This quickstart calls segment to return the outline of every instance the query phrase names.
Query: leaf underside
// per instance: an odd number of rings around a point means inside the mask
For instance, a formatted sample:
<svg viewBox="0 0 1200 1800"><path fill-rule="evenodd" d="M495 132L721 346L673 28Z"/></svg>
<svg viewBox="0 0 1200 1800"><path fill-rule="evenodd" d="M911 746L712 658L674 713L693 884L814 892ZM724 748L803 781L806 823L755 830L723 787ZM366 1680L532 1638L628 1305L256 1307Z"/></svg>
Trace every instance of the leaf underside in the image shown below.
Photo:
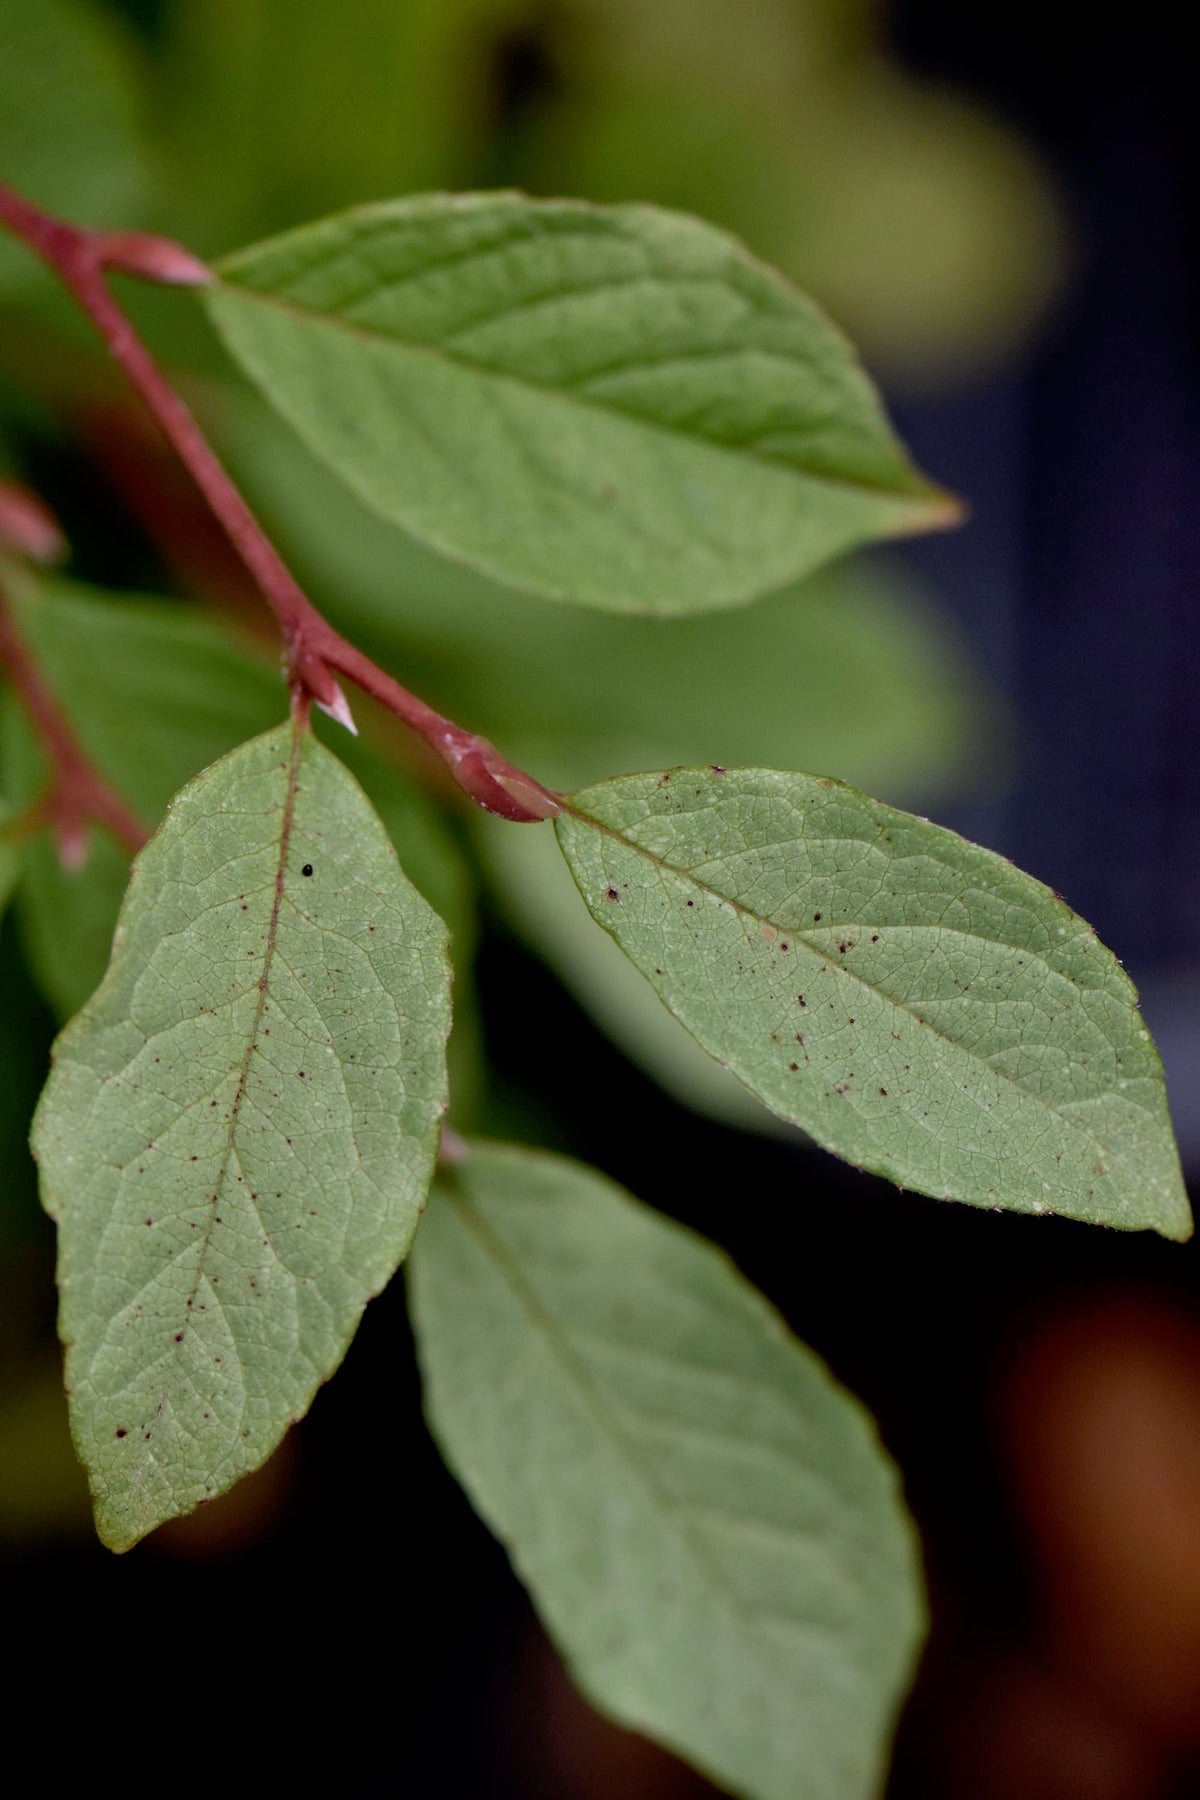
<svg viewBox="0 0 1200 1800"><path fill-rule="evenodd" d="M440 1178L408 1273L430 1419L447 1459L483 1516L507 1547L580 1684L603 1710L672 1747L739 1794L770 1800L863 1800L877 1791L891 1725L921 1633L922 1609L915 1549L894 1474L868 1419L720 1253L588 1170L557 1157L473 1144L462 1164Z"/></svg>
<svg viewBox="0 0 1200 1800"><path fill-rule="evenodd" d="M735 1072L763 1103L851 1162L938 1197L1188 1237L1192 1224L1169 1118L1160 1058L1139 1015L1134 987L1088 926L1048 889L1000 858L935 825L878 803L830 779L757 770L680 770L617 779L582 791L556 824L559 842L589 908L702 1045Z"/></svg>
<svg viewBox="0 0 1200 1800"><path fill-rule="evenodd" d="M723 232L682 215L634 205L604 208L504 194L424 197L358 208L227 257L204 301L233 355L302 437L373 508L422 539L520 589L622 611L689 612L743 601L797 577L856 544L951 522L958 508L913 469L843 338L810 303Z"/></svg>
<svg viewBox="0 0 1200 1800"><path fill-rule="evenodd" d="M179 793L163 826L135 862L108 973L98 992L62 1034L32 1132L46 1208L59 1222L60 1315L75 1444L89 1472L101 1538L117 1551L218 1492L262 1462L341 1360L367 1300L384 1285L410 1244L433 1167L445 1099L444 1048L450 1015L444 927L400 872L383 829L349 773L307 734L287 724L229 754Z"/></svg>

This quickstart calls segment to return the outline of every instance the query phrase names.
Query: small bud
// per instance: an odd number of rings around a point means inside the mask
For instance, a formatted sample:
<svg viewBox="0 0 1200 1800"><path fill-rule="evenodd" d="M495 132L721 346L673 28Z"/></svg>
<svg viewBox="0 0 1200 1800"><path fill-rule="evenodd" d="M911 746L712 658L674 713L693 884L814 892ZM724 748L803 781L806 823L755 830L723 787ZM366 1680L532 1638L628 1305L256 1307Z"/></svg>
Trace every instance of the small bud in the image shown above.
<svg viewBox="0 0 1200 1800"><path fill-rule="evenodd" d="M66 873L76 873L85 865L88 855L88 835L86 823L80 818L73 816L61 818L55 827L59 865Z"/></svg>
<svg viewBox="0 0 1200 1800"><path fill-rule="evenodd" d="M67 551L66 540L54 516L41 500L26 489L15 484L0 481L0 546L45 566L63 559Z"/></svg>
<svg viewBox="0 0 1200 1800"><path fill-rule="evenodd" d="M357 728L349 704L341 687L337 682L333 681L331 698L327 701L318 699L317 703L321 710L338 723L342 725L353 735L358 736Z"/></svg>
<svg viewBox="0 0 1200 1800"><path fill-rule="evenodd" d="M107 233L98 239L99 257L104 267L162 284L195 287L212 285L215 278L208 267L184 247L166 238L143 233Z"/></svg>

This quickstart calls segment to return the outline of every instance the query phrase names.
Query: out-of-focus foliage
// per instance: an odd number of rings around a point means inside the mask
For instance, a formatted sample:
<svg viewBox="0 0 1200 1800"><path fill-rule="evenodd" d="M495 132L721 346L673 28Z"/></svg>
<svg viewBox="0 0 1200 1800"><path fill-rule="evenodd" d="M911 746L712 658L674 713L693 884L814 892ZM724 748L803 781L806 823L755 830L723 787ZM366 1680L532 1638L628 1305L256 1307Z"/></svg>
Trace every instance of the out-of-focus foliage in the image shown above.
<svg viewBox="0 0 1200 1800"><path fill-rule="evenodd" d="M147 156L140 135L139 63L132 45L112 14L83 0L5 0L0 8L0 178L17 183L30 198L49 209L73 212L97 225L124 225L145 199ZM0 234L0 296L27 283L33 266L28 256Z"/></svg>
<svg viewBox="0 0 1200 1800"><path fill-rule="evenodd" d="M1057 284L1062 254L1058 221L1043 172L1016 134L957 97L919 84L887 61L881 50L889 10L882 0L741 0L736 9L719 0L564 0L547 41L558 79L545 106L530 114L508 173L540 192L567 190L603 200L647 198L693 211L738 230L764 256L821 299L875 366L909 379L936 381L997 353L1029 328Z"/></svg>

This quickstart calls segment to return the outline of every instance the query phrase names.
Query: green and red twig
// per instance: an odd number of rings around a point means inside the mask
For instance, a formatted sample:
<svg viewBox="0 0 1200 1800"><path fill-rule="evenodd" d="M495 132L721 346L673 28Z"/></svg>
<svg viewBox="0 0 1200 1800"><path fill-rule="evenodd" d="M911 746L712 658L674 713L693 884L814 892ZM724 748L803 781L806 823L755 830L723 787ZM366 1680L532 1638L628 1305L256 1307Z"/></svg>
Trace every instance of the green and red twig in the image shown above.
<svg viewBox="0 0 1200 1800"><path fill-rule="evenodd" d="M160 370L107 286L107 273L116 271L167 284L203 287L215 277L187 250L167 240L142 234L89 232L45 213L0 184L0 222L42 258L90 318L190 474L256 582L284 633L291 685L353 731L353 716L337 678L340 674L367 693L428 742L447 765L459 786L483 808L515 822L535 822L561 812L561 798L511 763L487 741L448 720L410 692L333 628L300 588L211 447L192 414Z"/></svg>
<svg viewBox="0 0 1200 1800"><path fill-rule="evenodd" d="M86 858L88 830L93 823L102 826L134 855L149 837L143 824L97 770L76 737L37 664L17 630L0 579L0 661L42 745L51 769L46 790L13 828L19 831L49 826L55 833L63 867L78 868ZM0 483L0 546L39 562L55 561L66 546L51 514L35 497L12 485Z"/></svg>

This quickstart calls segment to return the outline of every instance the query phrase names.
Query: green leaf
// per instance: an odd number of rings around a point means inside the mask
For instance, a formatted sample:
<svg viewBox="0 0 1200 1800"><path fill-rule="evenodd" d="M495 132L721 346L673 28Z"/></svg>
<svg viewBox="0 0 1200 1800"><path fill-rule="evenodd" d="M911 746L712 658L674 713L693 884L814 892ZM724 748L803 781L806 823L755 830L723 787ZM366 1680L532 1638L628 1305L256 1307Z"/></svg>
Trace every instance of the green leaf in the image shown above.
<svg viewBox="0 0 1200 1800"><path fill-rule="evenodd" d="M477 1145L439 1183L409 1274L430 1421L450 1465L510 1554L580 1684L602 1710L666 1743L738 1793L764 1800L861 1800L877 1791L891 1725L920 1638L922 1613L915 1547L890 1467L867 1417L720 1253L580 1165L525 1150Z"/></svg>
<svg viewBox="0 0 1200 1800"><path fill-rule="evenodd" d="M60 581L13 599L18 623L85 747L111 782L150 826L159 822L172 795L198 771L252 735L273 727L287 703L278 669L262 665L203 620L179 605L119 597ZM18 902L22 929L38 979L63 1018L81 1007L104 972L128 872L128 857L102 833L96 833L83 871L63 871L48 835L31 841L25 850ZM466 969L474 939L472 900L463 858L435 811L403 776L377 753L337 731L344 760L367 789L394 842L402 846L408 876L452 928L460 969ZM43 780L42 757L18 708L11 702L3 708L1 736L10 792L20 805L32 800Z"/></svg>
<svg viewBox="0 0 1200 1800"><path fill-rule="evenodd" d="M0 9L0 172L38 204L96 226L129 224L141 197L145 179L138 139L137 70L131 47L110 13L78 0L5 0ZM29 253L0 231L0 292L23 289L38 270Z"/></svg>
<svg viewBox="0 0 1200 1800"><path fill-rule="evenodd" d="M741 766L834 767L859 786L887 785L889 798L927 797L960 775L965 756L993 736L994 709L973 678L929 596L892 563L839 565L749 608L665 620L562 607L510 590L431 552L370 512L265 407L239 399L213 413L219 441L256 506L324 609L389 667L402 668L423 697L482 732L552 785L572 789L616 772L722 757Z"/></svg>
<svg viewBox="0 0 1200 1800"><path fill-rule="evenodd" d="M426 197L357 209L229 257L204 301L233 354L297 431L370 505L414 534L507 582L549 596L616 610L676 613L738 603L795 578L855 544L951 522L957 508L913 470L846 343L813 306L724 233L684 216L633 205L603 209L505 194Z"/></svg>
<svg viewBox="0 0 1200 1800"><path fill-rule="evenodd" d="M711 1057L661 1003L634 966L611 940L599 935L548 829L514 832L502 822L483 816L475 823L488 871L511 925L533 952L547 963L593 1020L634 1062L683 1104L733 1127L783 1135L790 1129L760 1105L734 1075Z"/></svg>
<svg viewBox="0 0 1200 1800"><path fill-rule="evenodd" d="M455 187L481 158L492 121L487 92L496 40L528 10L526 0L345 0L334 13L325 0L192 0L167 9L160 120L172 178L172 199L186 222L173 228L189 243L197 230L208 245L217 243L214 231L230 234L276 230L344 204L432 187Z"/></svg>
<svg viewBox="0 0 1200 1800"><path fill-rule="evenodd" d="M1169 1119L1161 1062L1137 1011L1134 987L1088 926L1052 892L996 855L829 779L764 771L703 769L631 776L584 790L556 823L560 844L588 906L695 1037L773 1110L854 1163L936 1196L1188 1237L1192 1226Z"/></svg>
<svg viewBox="0 0 1200 1800"><path fill-rule="evenodd" d="M444 927L400 872L383 829L354 780L312 737L285 725L233 752L184 789L134 867L109 970L99 992L62 1034L32 1134L46 1208L59 1222L60 1331L66 1346L74 1441L91 1479L99 1532L112 1549L125 1549L163 1520L192 1509L262 1462L341 1360L367 1300L381 1289L409 1247L431 1174L445 1105L444 1048L450 1013Z"/></svg>

